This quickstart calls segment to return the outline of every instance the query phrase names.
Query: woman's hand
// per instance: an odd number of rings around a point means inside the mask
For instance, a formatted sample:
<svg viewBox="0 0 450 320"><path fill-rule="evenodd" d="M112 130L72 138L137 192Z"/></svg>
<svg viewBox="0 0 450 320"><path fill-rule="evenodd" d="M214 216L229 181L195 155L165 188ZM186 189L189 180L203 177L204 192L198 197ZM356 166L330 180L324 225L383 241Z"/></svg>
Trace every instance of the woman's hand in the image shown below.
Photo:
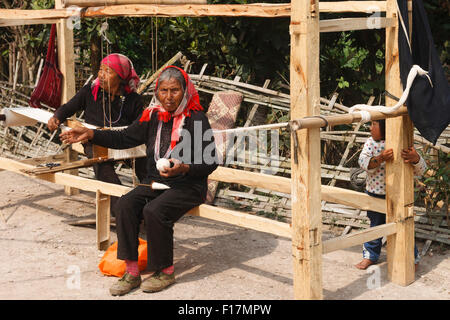
<svg viewBox="0 0 450 320"><path fill-rule="evenodd" d="M85 142L92 139L94 135L93 129L89 129L85 127L76 127L68 131L61 133L60 136L59 136L63 143L68 144L72 144L78 142Z"/></svg>
<svg viewBox="0 0 450 320"><path fill-rule="evenodd" d="M420 160L420 157L414 147L410 147L406 149L403 149L401 153L401 157L403 158L405 163L417 164Z"/></svg>
<svg viewBox="0 0 450 320"><path fill-rule="evenodd" d="M48 121L47 125L49 130L52 131L56 130L59 126L60 124L60 120L53 116Z"/></svg>
<svg viewBox="0 0 450 320"><path fill-rule="evenodd" d="M176 159L169 159L169 160L173 165L172 164L170 168L165 168L165 170L163 171L159 171L161 176L166 178L175 176L183 174L188 172L190 167L186 164L183 164L180 160Z"/></svg>

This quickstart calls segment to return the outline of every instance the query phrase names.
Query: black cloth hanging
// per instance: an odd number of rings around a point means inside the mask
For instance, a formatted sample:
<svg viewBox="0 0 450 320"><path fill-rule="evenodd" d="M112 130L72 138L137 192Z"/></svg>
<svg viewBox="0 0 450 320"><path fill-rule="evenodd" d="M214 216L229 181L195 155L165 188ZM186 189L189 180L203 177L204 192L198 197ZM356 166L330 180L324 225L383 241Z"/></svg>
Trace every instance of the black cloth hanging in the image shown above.
<svg viewBox="0 0 450 320"><path fill-rule="evenodd" d="M409 115L414 125L425 139L435 144L440 135L450 122L450 87L445 75L443 68L435 47L425 9L421 0L415 0L411 2L413 3L412 20L411 51L404 31L399 18L399 27L398 36L400 67L400 75L403 86L406 87L407 77L410 70L413 65L418 65L423 69L428 72L432 85L426 76L417 76L412 84L408 98L406 103ZM397 0L406 31L409 35L409 28L407 4L407 0Z"/></svg>

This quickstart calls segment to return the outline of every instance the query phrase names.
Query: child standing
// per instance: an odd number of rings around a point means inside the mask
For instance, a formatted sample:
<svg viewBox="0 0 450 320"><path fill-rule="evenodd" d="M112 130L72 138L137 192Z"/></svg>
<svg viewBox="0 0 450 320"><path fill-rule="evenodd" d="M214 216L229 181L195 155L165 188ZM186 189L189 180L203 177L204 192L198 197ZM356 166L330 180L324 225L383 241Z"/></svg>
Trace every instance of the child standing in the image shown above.
<svg viewBox="0 0 450 320"><path fill-rule="evenodd" d="M385 120L379 120L377 121L372 121L370 129L371 135L365 144L358 160L360 167L367 171L366 188L366 193L371 196L384 199L386 194L385 187L385 162L393 159L393 149L385 150ZM382 238L363 243L363 260L356 265L356 268L363 270L378 261L380 255L382 243ZM406 149L402 150L401 155L405 162L414 166L414 175L423 175L427 167L425 161L416 151L413 146ZM386 215L381 213L368 210L367 215L370 220L370 227L381 225L386 223ZM418 262L418 251L415 245L414 250L415 262L416 266Z"/></svg>

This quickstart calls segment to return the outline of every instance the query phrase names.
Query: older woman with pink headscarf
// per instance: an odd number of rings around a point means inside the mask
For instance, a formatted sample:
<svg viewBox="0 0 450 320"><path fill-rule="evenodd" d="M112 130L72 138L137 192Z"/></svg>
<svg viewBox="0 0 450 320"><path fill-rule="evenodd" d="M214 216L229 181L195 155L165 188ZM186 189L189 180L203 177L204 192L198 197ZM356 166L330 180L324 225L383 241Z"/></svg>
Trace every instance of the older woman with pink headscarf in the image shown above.
<svg viewBox="0 0 450 320"><path fill-rule="evenodd" d="M132 63L126 56L114 53L109 55L102 60L98 76L95 80L87 84L69 101L57 109L53 117L48 120L48 128L52 131L56 130L66 119L80 111L84 111L84 118L86 123L101 127L118 127L130 125L134 120L140 116L145 106L141 97L136 91L140 80L135 71ZM94 165L95 176L98 180L111 183L122 184L114 169L114 162L106 162ZM146 167L146 162L144 158L140 158L135 161L137 177L141 180L145 177ZM92 143L83 143L85 152L88 157L92 157ZM118 198L111 197L111 205L113 205Z"/></svg>

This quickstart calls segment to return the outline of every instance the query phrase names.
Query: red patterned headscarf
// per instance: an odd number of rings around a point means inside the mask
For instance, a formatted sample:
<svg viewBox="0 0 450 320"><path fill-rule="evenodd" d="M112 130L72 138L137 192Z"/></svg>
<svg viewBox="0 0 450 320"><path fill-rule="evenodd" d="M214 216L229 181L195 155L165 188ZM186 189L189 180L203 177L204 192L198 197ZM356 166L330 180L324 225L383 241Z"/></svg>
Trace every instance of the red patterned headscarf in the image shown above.
<svg viewBox="0 0 450 320"><path fill-rule="evenodd" d="M155 146L158 150L155 150L155 156L159 158L159 139L161 131L162 122L167 122L172 118L174 118L171 136L171 145L165 157L169 155L171 151L179 140L184 121L186 117L190 117L192 111L203 111L203 108L200 104L198 92L187 73L184 70L172 65L165 68L161 73L162 74L169 68L175 68L181 72L185 80L186 86L183 98L178 107L175 111L171 112L166 111L158 99L157 94L159 87L159 76L155 85L155 94L147 108L143 112L140 122L150 121L153 112L158 112L158 131Z"/></svg>
<svg viewBox="0 0 450 320"><path fill-rule="evenodd" d="M132 92L136 92L140 79L136 73L132 63L130 59L125 56L121 54L113 53L104 58L101 62L101 64L104 64L113 69L118 75L121 79L125 81L124 89L127 94ZM99 79L97 77L92 84L92 92L95 102L97 99L98 91L100 87Z"/></svg>

